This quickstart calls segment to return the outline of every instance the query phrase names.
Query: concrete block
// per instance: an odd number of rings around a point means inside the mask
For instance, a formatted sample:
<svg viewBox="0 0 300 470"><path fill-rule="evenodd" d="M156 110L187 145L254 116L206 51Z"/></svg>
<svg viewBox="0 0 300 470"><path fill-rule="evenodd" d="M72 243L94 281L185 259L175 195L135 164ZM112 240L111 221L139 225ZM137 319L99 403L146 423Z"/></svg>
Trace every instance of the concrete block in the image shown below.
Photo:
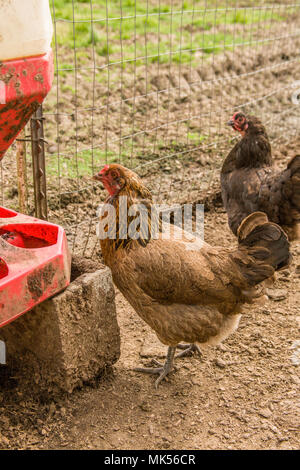
<svg viewBox="0 0 300 470"><path fill-rule="evenodd" d="M32 374L32 381L41 387L50 390L54 387L70 392L76 387L98 375L102 370L116 362L120 355L120 334L116 316L115 297L111 274L108 268L104 267L94 272L81 275L71 283L67 289L52 298L45 301L13 322L0 329L0 338L6 342L8 364L10 359L27 373Z"/></svg>

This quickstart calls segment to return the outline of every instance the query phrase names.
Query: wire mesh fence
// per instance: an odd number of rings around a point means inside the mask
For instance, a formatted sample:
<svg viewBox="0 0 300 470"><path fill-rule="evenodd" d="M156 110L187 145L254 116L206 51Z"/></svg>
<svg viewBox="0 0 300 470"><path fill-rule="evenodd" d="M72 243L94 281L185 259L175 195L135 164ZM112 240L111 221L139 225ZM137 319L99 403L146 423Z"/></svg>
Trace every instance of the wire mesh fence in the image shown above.
<svg viewBox="0 0 300 470"><path fill-rule="evenodd" d="M299 105L290 98L299 85L300 3L251 1L143 0L98 0L74 1L50 0L54 29L55 78L53 87L44 105L44 129L46 141L46 162L49 220L64 226L74 251L89 256L98 248L95 232L96 207L106 195L90 177L106 163L117 162L134 169L142 176L159 202L199 202L219 191L219 172L224 157L233 144L234 137L225 124L237 108L255 114L265 123L274 146L299 136ZM16 189L14 183L15 160L13 148L1 165L1 192L2 204L10 206L16 203ZM34 211L31 160L28 156L28 211Z"/></svg>

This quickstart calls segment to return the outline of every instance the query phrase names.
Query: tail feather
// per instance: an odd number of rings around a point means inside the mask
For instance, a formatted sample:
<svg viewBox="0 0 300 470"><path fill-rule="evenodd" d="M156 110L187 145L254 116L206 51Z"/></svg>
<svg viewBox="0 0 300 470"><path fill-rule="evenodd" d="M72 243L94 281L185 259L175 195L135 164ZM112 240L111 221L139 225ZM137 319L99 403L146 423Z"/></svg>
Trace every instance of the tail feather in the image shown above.
<svg viewBox="0 0 300 470"><path fill-rule="evenodd" d="M239 265L243 276L246 279L249 286L254 286L272 276L275 271L283 269L289 265L291 258L288 238L285 232L276 224L268 221L267 215L261 212L256 212L251 214L243 220L238 229L239 252L240 256L235 255L235 259Z"/></svg>

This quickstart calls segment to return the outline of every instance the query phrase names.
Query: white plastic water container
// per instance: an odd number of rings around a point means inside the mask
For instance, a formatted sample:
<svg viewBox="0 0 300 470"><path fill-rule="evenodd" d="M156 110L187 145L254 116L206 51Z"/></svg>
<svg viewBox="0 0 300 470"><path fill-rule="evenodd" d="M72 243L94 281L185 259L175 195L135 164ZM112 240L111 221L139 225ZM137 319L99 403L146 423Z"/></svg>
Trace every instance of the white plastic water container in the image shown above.
<svg viewBox="0 0 300 470"><path fill-rule="evenodd" d="M35 56L46 53L50 48L53 32L53 28L49 4L49 0L0 0L0 61Z"/></svg>

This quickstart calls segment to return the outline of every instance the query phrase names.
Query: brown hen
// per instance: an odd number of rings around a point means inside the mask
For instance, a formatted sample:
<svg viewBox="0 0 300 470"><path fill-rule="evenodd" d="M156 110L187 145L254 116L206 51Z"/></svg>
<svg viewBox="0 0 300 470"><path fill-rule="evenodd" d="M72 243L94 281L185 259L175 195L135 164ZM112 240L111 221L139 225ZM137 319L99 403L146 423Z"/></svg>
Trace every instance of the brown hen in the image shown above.
<svg viewBox="0 0 300 470"><path fill-rule="evenodd" d="M286 231L291 242L299 237L300 210L300 155L296 155L288 164L286 168L282 171L275 168L272 163L271 148L266 130L260 121L255 116L246 116L240 112L236 112L228 124L243 135L225 159L221 172L222 199L228 216L228 222L232 231L236 236L238 227L244 218L255 211L261 211L266 213L269 220L278 224Z"/></svg>
<svg viewBox="0 0 300 470"><path fill-rule="evenodd" d="M274 271L288 265L290 256L287 237L280 227L268 221L265 214L255 213L244 220L238 231L238 247L234 250L211 246L174 225L160 224L156 218L150 217L151 203L151 194L136 174L116 163L104 167L94 178L101 181L109 193L107 202L110 205L103 209L100 219L106 233L110 233L110 224L114 219L107 209L111 205L115 208L117 225L115 238L100 239L104 263L110 267L115 284L138 314L156 333L161 342L169 347L165 364L158 367L135 370L151 373L159 374L156 385L172 370L176 347L182 342L198 345L217 345L237 328L242 311L243 304L252 302L262 294L258 284L273 275ZM124 227L120 215L121 196L126 196L127 211L142 203L147 212L147 230L141 225L138 239L124 238ZM132 216L125 219L126 230L133 220ZM170 239L164 239L165 233L170 230ZM156 223L157 233L152 230Z"/></svg>

